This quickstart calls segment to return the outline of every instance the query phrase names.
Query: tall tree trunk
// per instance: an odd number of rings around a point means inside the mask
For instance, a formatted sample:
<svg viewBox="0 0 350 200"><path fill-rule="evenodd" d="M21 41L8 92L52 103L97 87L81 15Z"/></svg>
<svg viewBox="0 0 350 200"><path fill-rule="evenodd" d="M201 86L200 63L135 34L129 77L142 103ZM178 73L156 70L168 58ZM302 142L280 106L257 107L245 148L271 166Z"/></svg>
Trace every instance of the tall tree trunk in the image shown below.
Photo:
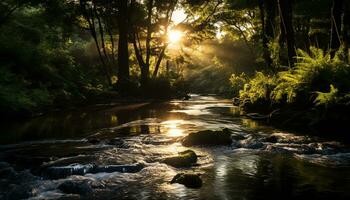
<svg viewBox="0 0 350 200"><path fill-rule="evenodd" d="M128 10L128 1L126 0L118 0L118 9L119 13L118 18L119 31L118 52L118 84L122 92L124 90L128 84L130 75L129 72L129 62L128 41Z"/></svg>
<svg viewBox="0 0 350 200"><path fill-rule="evenodd" d="M152 13L154 1L153 0L149 0L147 9L148 14L147 19L147 26L146 45L146 60L144 65L142 66L141 67L141 85L142 87L146 87L148 83L149 77L150 63L151 49L151 45L152 27Z"/></svg>
<svg viewBox="0 0 350 200"><path fill-rule="evenodd" d="M266 36L270 42L271 41L274 39L275 35L275 28L276 20L275 22L277 8L277 4L275 0L265 0L265 10L266 14L265 31Z"/></svg>
<svg viewBox="0 0 350 200"><path fill-rule="evenodd" d="M345 1L347 2L344 2L343 25L342 35L344 46L344 60L347 62L349 62L349 52L350 28L350 3L349 1Z"/></svg>
<svg viewBox="0 0 350 200"><path fill-rule="evenodd" d="M268 44L268 39L266 35L266 30L265 17L265 11L264 6L265 8L264 0L259 0L259 3L260 19L262 27L261 37L262 37L263 56L267 68L270 68L272 63L272 62L269 51Z"/></svg>
<svg viewBox="0 0 350 200"><path fill-rule="evenodd" d="M330 49L331 57L334 57L335 53L339 48L341 43L341 21L343 8L342 10L343 2L343 0L334 0L332 1L331 14L331 24L330 43Z"/></svg>
<svg viewBox="0 0 350 200"><path fill-rule="evenodd" d="M293 25L292 0L278 0L279 9L280 15L280 19L282 27L281 31L283 30L285 34L285 37L287 45L288 57L288 61L289 67L294 67L294 59L296 55L295 46L294 32Z"/></svg>

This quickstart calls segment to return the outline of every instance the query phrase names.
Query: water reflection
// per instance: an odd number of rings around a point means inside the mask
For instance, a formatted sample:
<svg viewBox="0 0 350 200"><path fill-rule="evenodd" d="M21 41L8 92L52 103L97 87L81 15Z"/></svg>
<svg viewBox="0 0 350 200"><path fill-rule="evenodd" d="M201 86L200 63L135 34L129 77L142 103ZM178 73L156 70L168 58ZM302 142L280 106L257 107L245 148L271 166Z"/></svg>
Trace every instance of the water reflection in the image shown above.
<svg viewBox="0 0 350 200"><path fill-rule="evenodd" d="M167 121L163 121L161 125L165 128L165 132L166 131L168 136L173 137L179 137L184 135L184 131L180 128L179 129L179 125L183 124L185 122L182 120L169 120Z"/></svg>
<svg viewBox="0 0 350 200"><path fill-rule="evenodd" d="M251 119L243 118L242 119L242 124L252 129L257 129L259 127L259 123L258 122Z"/></svg>
<svg viewBox="0 0 350 200"><path fill-rule="evenodd" d="M262 143L275 147L295 147L300 149L305 142L310 143L309 138L302 138L290 134L280 133L275 130L268 129L251 120L237 117L237 110L228 102L220 101L213 97L193 96L193 100L164 103L150 104L136 109L119 110L113 107L103 109L91 108L85 110L65 112L41 117L26 122L3 125L0 127L3 133L16 133L12 139L0 141L4 143L37 139L38 143L31 143L9 148L0 145L0 161L5 161L14 166L33 170L44 162L56 162L66 166L73 163L106 165L115 164L145 163L145 167L141 172L133 174L121 173L90 174L82 177L103 183L104 188L94 191L100 199L218 199L329 199L350 199L350 175L349 164L341 166L337 165L333 168L310 164L310 156L314 156L319 162L330 162L313 154L296 157L294 152L286 153L259 148L240 148L234 145L226 147L191 147L198 155L198 165L189 168L179 169L171 167L161 162L162 158L175 155L179 152L189 149L182 146L179 139L191 132L207 129L220 129L226 127L231 129L233 133L253 140L274 133L278 138L278 143ZM189 189L179 184L168 184L174 175L183 172L190 172L202 174L203 187L199 189ZM53 182L43 195L53 191L61 195L57 189L58 182ZM52 140L49 144L46 139L61 138L62 140ZM40 188L45 188L46 184L39 181ZM63 140L71 137L79 138L71 141ZM8 185L5 180L0 186L0 200L1 198L1 185ZM95 137L96 141L90 140L91 136ZM321 155L330 159L330 155ZM26 187L34 183L25 183ZM102 197L98 191L103 191ZM342 161L347 158L340 157Z"/></svg>

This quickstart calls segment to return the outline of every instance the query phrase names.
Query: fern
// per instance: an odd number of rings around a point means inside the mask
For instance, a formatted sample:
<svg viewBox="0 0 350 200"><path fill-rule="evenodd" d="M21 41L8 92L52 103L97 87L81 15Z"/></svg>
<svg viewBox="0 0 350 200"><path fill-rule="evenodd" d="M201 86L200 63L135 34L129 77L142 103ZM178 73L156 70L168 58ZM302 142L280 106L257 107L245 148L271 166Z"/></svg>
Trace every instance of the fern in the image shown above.
<svg viewBox="0 0 350 200"><path fill-rule="evenodd" d="M338 89L336 88L331 84L330 87L330 91L328 92L316 92L317 96L314 102L317 106L323 105L328 106L328 105L336 103L338 98Z"/></svg>

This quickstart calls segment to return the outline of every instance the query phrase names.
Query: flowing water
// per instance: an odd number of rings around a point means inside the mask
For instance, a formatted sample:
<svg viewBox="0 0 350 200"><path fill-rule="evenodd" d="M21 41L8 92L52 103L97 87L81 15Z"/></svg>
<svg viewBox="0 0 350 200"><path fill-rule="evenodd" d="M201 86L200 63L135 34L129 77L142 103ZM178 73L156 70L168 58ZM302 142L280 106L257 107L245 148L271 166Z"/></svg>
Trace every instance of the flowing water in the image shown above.
<svg viewBox="0 0 350 200"><path fill-rule="evenodd" d="M240 116L237 108L228 100L213 96L192 95L192 100L133 104L98 105L78 110L53 113L22 122L1 124L0 147L0 199L155 199L325 199L350 199L350 148L342 143L320 138L282 131L262 125ZM162 158L173 155L188 148L182 146L180 140L189 133L201 130L216 130L226 128L232 131L233 142L231 146L211 147L191 147L199 156L197 166L177 169L160 162ZM168 183L179 172L190 172L200 174L204 185L198 189L189 189L182 185ZM58 187L67 182L79 192L68 192ZM59 169L68 169L66 176L51 176ZM99 171L89 171L91 166L102 166ZM121 172L112 166L126 166ZM271 136L278 141L270 141Z"/></svg>

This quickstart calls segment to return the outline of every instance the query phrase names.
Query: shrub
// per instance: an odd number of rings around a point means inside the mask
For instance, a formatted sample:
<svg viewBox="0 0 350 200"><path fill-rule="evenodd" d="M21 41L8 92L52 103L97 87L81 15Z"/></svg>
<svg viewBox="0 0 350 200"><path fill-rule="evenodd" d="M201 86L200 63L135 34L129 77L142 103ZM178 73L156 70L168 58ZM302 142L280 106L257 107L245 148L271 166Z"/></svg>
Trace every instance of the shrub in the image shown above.
<svg viewBox="0 0 350 200"><path fill-rule="evenodd" d="M274 76L266 75L262 72L256 72L256 73L253 78L248 81L244 86L242 90L240 90L239 94L241 101L246 102L244 101L249 101L253 103L257 102L261 100L265 101L270 99L270 95L272 91L276 86L276 79Z"/></svg>
<svg viewBox="0 0 350 200"><path fill-rule="evenodd" d="M245 73L241 73L241 74L237 76L238 75L233 74L231 75L230 80L232 91L232 92L234 96L235 97L239 96L239 91L243 89L244 85L248 80L248 79Z"/></svg>
<svg viewBox="0 0 350 200"><path fill-rule="evenodd" d="M301 101L301 102L308 101L312 102L319 102L321 97L316 97L318 96L328 92L330 84L331 86L331 90L338 87L339 92L348 92L350 86L350 82L348 78L350 74L350 69L349 65L341 61L337 55L332 59L329 53L325 53L323 50L312 47L311 46L309 54L302 50L298 50L296 67L287 71L278 73L277 77L277 85L274 89L271 95L271 99L276 102L284 102L291 103ZM315 101L315 97L319 99Z"/></svg>

